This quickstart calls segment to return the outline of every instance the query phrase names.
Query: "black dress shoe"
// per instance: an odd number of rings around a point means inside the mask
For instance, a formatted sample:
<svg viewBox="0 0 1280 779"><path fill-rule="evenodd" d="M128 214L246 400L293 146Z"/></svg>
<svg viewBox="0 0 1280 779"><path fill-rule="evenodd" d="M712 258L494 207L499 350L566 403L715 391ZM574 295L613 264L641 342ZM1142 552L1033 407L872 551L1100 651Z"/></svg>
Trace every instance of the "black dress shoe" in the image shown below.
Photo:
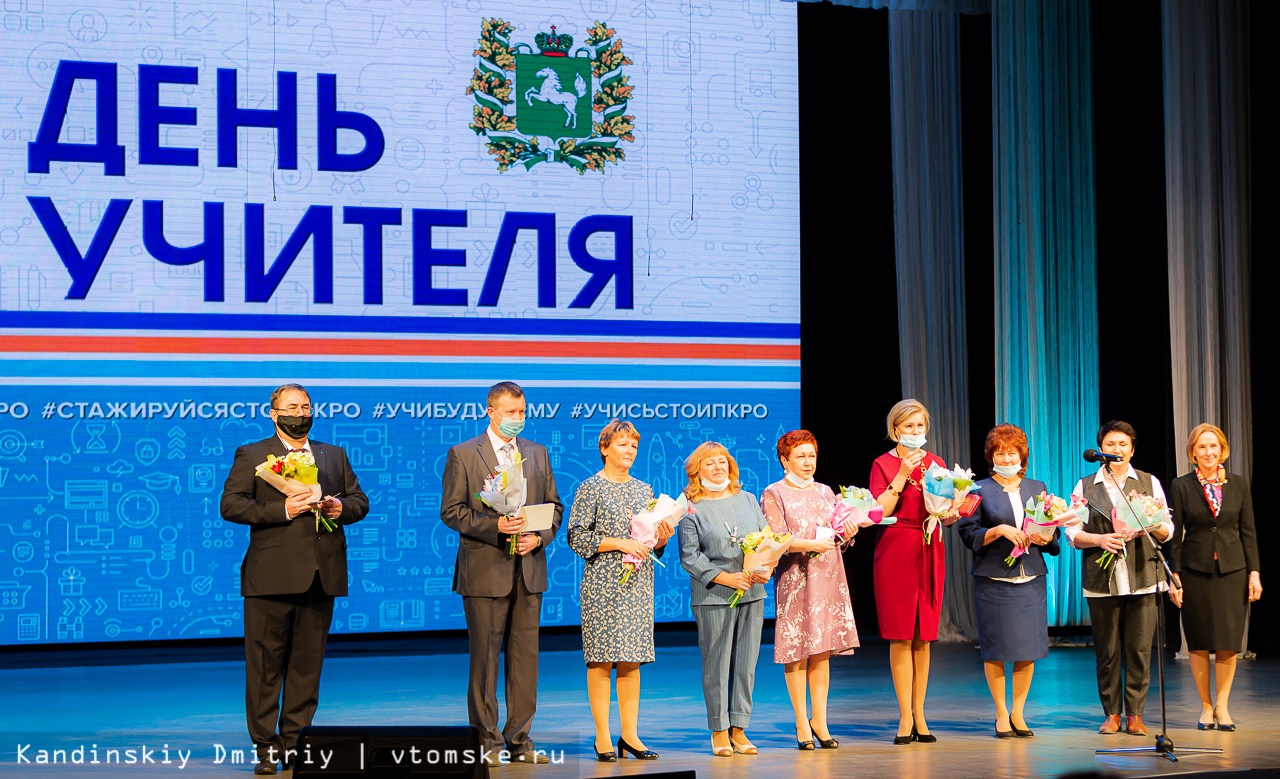
<svg viewBox="0 0 1280 779"><path fill-rule="evenodd" d="M617 744L617 750L620 756L625 757L629 755L641 760L657 760L659 757L658 753L646 749L642 751L630 746L622 737L619 737Z"/></svg>
<svg viewBox="0 0 1280 779"><path fill-rule="evenodd" d="M913 725L912 738L916 741L922 743L936 743L938 739L932 734L920 734L917 729Z"/></svg>
<svg viewBox="0 0 1280 779"><path fill-rule="evenodd" d="M823 739L817 736L816 732L813 728L812 720L810 718L809 724L815 740L823 749L836 749L840 746L838 740L834 738Z"/></svg>
<svg viewBox="0 0 1280 779"><path fill-rule="evenodd" d="M1015 734L1015 730L1002 731L998 729L998 721L994 724L996 737L1000 739L1014 738Z"/></svg>
<svg viewBox="0 0 1280 779"><path fill-rule="evenodd" d="M1016 737L1021 738L1033 738L1035 734L1031 729L1021 729L1014 726L1013 731Z"/></svg>
<svg viewBox="0 0 1280 779"><path fill-rule="evenodd" d="M618 759L617 753L611 750L607 752L596 752L596 758L598 762L611 763L616 763Z"/></svg>
<svg viewBox="0 0 1280 779"><path fill-rule="evenodd" d="M915 740L914 729L912 734L905 735L894 735L893 744L898 745L909 745Z"/></svg>
<svg viewBox="0 0 1280 779"><path fill-rule="evenodd" d="M812 751L816 749L814 740L808 740L806 741L797 741L797 749L801 751Z"/></svg>
<svg viewBox="0 0 1280 779"><path fill-rule="evenodd" d="M277 765L275 760L262 759L255 767L254 770L255 775L273 775L277 774Z"/></svg>
<svg viewBox="0 0 1280 779"><path fill-rule="evenodd" d="M547 754L540 752L530 750L519 753L512 758L512 762L528 764L547 764L549 761Z"/></svg>

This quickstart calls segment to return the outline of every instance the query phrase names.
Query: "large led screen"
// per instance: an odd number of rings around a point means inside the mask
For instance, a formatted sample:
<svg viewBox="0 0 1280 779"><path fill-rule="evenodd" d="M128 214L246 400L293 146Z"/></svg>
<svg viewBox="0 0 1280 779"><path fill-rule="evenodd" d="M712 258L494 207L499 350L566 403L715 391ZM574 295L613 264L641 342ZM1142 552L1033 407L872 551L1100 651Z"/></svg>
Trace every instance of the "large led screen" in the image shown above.
<svg viewBox="0 0 1280 779"><path fill-rule="evenodd" d="M236 447L268 436L267 397L282 382L309 386L318 409L313 438L346 446L373 507L367 520L347 528L351 596L339 601L333 630L339 633L461 628L463 603L450 589L458 536L439 522L440 478L447 448L482 431L485 389L497 380L519 381L530 403L527 436L548 446L560 490L570 504L576 485L601 467L595 437L614 416L634 421L644 438L633 474L672 495L685 485L682 460L701 440L720 439L740 460L745 488L756 493L780 475L773 444L799 417L799 272L795 8L788 3L587 0L156 2L5 1L0 8L0 613L0 645L240 636L239 568L249 531L219 518L219 497ZM544 601L543 624L578 624L581 564L562 534L548 550L552 587ZM666 621L690 619L688 579L672 555L658 575L657 616Z"/></svg>

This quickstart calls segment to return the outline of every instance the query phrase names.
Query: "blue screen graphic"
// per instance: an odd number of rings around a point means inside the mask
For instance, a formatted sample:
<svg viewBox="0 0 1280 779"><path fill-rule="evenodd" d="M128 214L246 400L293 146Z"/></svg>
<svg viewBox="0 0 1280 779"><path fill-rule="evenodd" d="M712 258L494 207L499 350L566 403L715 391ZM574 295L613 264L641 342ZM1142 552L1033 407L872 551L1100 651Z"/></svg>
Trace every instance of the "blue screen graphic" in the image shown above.
<svg viewBox="0 0 1280 779"><path fill-rule="evenodd" d="M738 457L745 489L756 493L780 476L773 443L799 421L799 249L794 6L755 0L722 8L667 1L440 4L282 4L278 17L249 2L79 5L49 1L6 5L0 24L0 430L0 645L241 636L239 569L249 530L220 520L217 503L236 447L272 434L265 406L272 388L292 380L308 386L319 411L312 438L345 447L372 505L369 518L347 529L350 596L337 602L335 633L464 628L461 599L450 591L458 537L439 522L440 477L447 448L483 431L484 392L495 381L515 380L526 389L530 418L524 435L549 447L560 493L569 504L578 483L598 470L597 432L614 416L630 419L644 436L633 474L672 496L685 485L682 460L700 441L719 439ZM543 624L578 625L582 561L563 542L563 531L548 551L551 588L544 600ZM670 560L657 576L657 619L690 620L688 576Z"/></svg>

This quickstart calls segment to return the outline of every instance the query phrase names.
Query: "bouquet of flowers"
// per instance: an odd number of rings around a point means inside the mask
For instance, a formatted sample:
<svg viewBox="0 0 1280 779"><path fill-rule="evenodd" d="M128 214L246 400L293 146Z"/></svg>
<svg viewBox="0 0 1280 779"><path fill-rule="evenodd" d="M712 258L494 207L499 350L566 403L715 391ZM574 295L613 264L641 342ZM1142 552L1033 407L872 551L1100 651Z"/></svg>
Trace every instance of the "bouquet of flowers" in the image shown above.
<svg viewBox="0 0 1280 779"><path fill-rule="evenodd" d="M321 502L322 494L318 481L318 468L310 451L303 450L290 452L282 458L269 454L266 461L256 467L256 475L287 496L309 494L313 503ZM316 532L330 532L337 528L337 524L321 512L318 506L311 510L316 518Z"/></svg>
<svg viewBox="0 0 1280 779"><path fill-rule="evenodd" d="M954 508L959 508L971 491L978 488L972 471L957 465L951 470L935 464L923 474L923 484L924 500L929 514L923 526L925 544L931 543L933 532L940 524L942 519Z"/></svg>
<svg viewBox="0 0 1280 779"><path fill-rule="evenodd" d="M1069 504L1062 498L1043 491L1039 496L1029 498L1024 509L1024 517L1021 529L1047 541L1056 527L1066 527L1078 524L1087 516L1088 509L1087 502L1081 497L1073 495ZM1017 559L1026 553L1027 549L1015 547L1010 555L1004 559L1006 564L1011 567Z"/></svg>
<svg viewBox="0 0 1280 779"><path fill-rule="evenodd" d="M841 486L840 495L834 504L830 527L817 527L816 540L833 540L842 545L848 542L856 533L858 529L878 524L889 525L897 521L894 517L883 517L883 509L866 488ZM816 557L820 553L810 552L809 557Z"/></svg>
<svg viewBox="0 0 1280 779"><path fill-rule="evenodd" d="M657 527L665 519L674 528L686 514L695 513L682 492L676 500L664 494L647 502L644 512L632 516L630 533L632 538L646 545L651 550L657 545ZM623 556L624 570L619 584L625 584L633 572L642 564L649 559L661 566L666 567L651 551L644 559L628 553Z"/></svg>
<svg viewBox="0 0 1280 779"><path fill-rule="evenodd" d="M485 480L482 490L474 496L484 504L503 516L516 516L527 500L527 484L521 466L525 458L517 454L512 464L501 466ZM512 534L509 540L509 554L515 555L517 551L518 534Z"/></svg>
<svg viewBox="0 0 1280 779"><path fill-rule="evenodd" d="M1131 490L1128 496L1128 508L1122 510L1118 507L1112 507L1112 522L1114 530L1128 539L1145 528L1149 528L1167 521L1170 515L1164 500L1140 493L1136 490ZM1107 551L1097 559L1097 565L1107 569L1116 558L1116 553Z"/></svg>
<svg viewBox="0 0 1280 779"><path fill-rule="evenodd" d="M767 530L751 532L740 541L739 545L744 553L744 563L743 572L749 574L762 569L766 570L775 566L794 540L793 534L778 534ZM734 609L742 597L743 591L738 589L730 599L729 607Z"/></svg>

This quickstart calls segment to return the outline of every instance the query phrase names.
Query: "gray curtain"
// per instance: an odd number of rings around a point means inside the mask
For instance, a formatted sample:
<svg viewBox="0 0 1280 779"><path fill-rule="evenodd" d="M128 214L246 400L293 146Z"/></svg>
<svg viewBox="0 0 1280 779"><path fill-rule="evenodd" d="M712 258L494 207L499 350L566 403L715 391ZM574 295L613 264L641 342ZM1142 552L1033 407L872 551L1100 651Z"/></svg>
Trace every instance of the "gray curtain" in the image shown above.
<svg viewBox="0 0 1280 779"><path fill-rule="evenodd" d="M829 0L833 5L869 9L883 9L913 11L946 11L964 13L989 13L991 6L991 0ZM821 2L825 0L799 0L805 2Z"/></svg>
<svg viewBox="0 0 1280 779"><path fill-rule="evenodd" d="M1223 427L1231 445L1230 468L1251 478L1252 452L1250 339L1251 211L1249 164L1250 143L1249 4L1241 0L1163 0L1163 51L1171 350L1174 369L1174 437L1180 474L1191 469L1182 447L1193 427L1202 421Z"/></svg>
<svg viewBox="0 0 1280 779"><path fill-rule="evenodd" d="M929 449L952 464L966 460L969 443L969 417L965 312L959 68L960 64L959 15L943 11L890 10L889 19L894 221L902 389L904 397L916 397L930 409ZM977 639L969 551L952 536L946 540L947 567L940 635L943 640Z"/></svg>
<svg viewBox="0 0 1280 779"><path fill-rule="evenodd" d="M1030 443L1029 473L1059 495L1068 494L1080 473L1079 445L1094 438L1099 415L1097 297L1090 26L1090 3L1073 0L993 0L993 72L996 420L1021 426ZM1048 616L1050 625L1087 624L1088 618L1082 591L1080 555L1069 552L1048 559Z"/></svg>

